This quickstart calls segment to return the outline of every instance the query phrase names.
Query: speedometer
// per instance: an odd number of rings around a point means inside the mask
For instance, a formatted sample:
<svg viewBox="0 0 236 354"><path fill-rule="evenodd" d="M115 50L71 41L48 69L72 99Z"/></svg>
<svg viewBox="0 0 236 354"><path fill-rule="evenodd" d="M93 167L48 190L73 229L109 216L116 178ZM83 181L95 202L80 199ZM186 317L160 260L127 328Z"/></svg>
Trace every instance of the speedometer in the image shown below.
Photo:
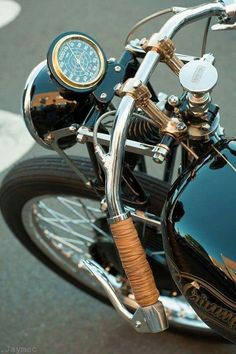
<svg viewBox="0 0 236 354"><path fill-rule="evenodd" d="M48 56L48 66L53 76L63 87L78 91L88 91L96 86L100 82L104 75L106 70L106 58L100 46L89 36L79 32L71 32L62 34L55 39L49 49Z"/></svg>

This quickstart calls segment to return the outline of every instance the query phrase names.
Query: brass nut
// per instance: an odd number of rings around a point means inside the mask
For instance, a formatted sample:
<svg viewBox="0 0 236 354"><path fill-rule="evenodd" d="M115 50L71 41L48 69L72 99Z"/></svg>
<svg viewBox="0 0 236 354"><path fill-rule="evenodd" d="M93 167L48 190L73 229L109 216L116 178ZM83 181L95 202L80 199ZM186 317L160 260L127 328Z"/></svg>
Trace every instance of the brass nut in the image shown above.
<svg viewBox="0 0 236 354"><path fill-rule="evenodd" d="M158 52L160 54L162 62L172 58L174 54L175 50L175 47L173 42L169 39L164 39L155 44L153 44L149 41L147 40L143 42L142 47L145 51L150 51L150 50Z"/></svg>
<svg viewBox="0 0 236 354"><path fill-rule="evenodd" d="M175 54L175 46L172 40L170 39L164 39L160 41L156 41L156 39L155 35L150 38L150 39L143 42L142 47L146 52L149 51L153 51L157 52L160 56L162 62L166 63L174 73L178 75L183 65L183 63Z"/></svg>

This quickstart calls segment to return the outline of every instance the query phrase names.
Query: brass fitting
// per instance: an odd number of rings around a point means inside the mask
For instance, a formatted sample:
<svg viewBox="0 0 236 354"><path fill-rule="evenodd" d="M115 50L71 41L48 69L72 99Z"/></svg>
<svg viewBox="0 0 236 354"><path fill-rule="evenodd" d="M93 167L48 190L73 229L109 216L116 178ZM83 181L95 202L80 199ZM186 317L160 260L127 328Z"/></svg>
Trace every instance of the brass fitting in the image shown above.
<svg viewBox="0 0 236 354"><path fill-rule="evenodd" d="M143 49L147 52L148 51L155 51L160 55L161 59L162 62L166 63L175 74L178 75L180 71L184 64L175 54L175 46L172 40L168 39L165 39L160 41L156 43L152 40L152 36L150 40L146 40L141 44Z"/></svg>
<svg viewBox="0 0 236 354"><path fill-rule="evenodd" d="M124 84L120 84L116 89L116 93L121 97L126 95L130 95L135 101L136 107L142 109L153 121L159 128L161 133L168 134L172 136L177 139L181 138L185 134L187 127L184 122L177 118L172 118L168 117L165 113L160 110L151 99L151 94L147 87L140 81L132 78L127 80Z"/></svg>
<svg viewBox="0 0 236 354"><path fill-rule="evenodd" d="M121 97L128 95L132 96L135 100L136 104L137 107L142 108L147 106L148 105L151 98L151 94L147 87L143 85L141 81L133 78L130 78L123 84L118 85L118 87L116 87L116 93Z"/></svg>

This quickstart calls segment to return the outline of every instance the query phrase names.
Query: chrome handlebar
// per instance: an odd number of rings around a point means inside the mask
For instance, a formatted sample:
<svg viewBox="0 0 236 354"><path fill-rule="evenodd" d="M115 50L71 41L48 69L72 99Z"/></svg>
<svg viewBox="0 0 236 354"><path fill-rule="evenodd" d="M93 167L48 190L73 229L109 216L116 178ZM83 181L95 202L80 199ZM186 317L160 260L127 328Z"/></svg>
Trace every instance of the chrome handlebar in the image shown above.
<svg viewBox="0 0 236 354"><path fill-rule="evenodd" d="M134 99L130 96L124 96L121 101L118 109L116 115L108 154L103 156L98 153L98 158L103 166L106 176L106 194L109 213L112 222L124 219L128 217L121 202L120 193L120 185L124 154L124 149L126 137L131 115L135 107ZM167 21L158 33L153 34L150 41L153 45L157 44L160 40L173 37L183 26L201 19L217 15L222 23L229 23L234 21L236 14L236 0L223 0L208 4L204 4L196 7L186 9L176 14ZM145 56L135 76L135 80L140 81L146 85L160 60L160 56L157 52L149 51Z"/></svg>

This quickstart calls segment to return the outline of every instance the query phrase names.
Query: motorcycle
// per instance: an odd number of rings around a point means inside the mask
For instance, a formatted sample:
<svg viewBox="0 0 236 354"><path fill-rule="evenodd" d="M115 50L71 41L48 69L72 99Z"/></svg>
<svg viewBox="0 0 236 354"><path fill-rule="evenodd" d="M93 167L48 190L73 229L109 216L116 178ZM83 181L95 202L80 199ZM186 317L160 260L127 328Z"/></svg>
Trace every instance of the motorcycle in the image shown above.
<svg viewBox="0 0 236 354"><path fill-rule="evenodd" d="M236 344L236 272L234 207L236 200L234 189L236 166L236 141L226 137L220 122L219 106L213 102L211 93L218 80L214 54L206 53L207 36L212 16L219 22L211 27L215 31L236 29L236 0L223 0L188 8L173 7L154 14L142 20L132 28L126 39L125 49L118 61L114 58L107 59L102 47L90 35L76 31L63 33L55 38L49 48L47 58L33 70L27 80L23 95L22 107L25 123L33 138L43 147L57 152L58 156L43 156L20 162L9 171L3 181L0 193L1 210L5 220L15 236L33 255L66 280L103 301L112 304L118 313L139 333L156 333L167 329L168 325L207 334L213 331ZM207 17L201 57L176 53L173 37L184 26ZM178 77L183 90L181 96L156 93L150 79L155 69L161 61ZM150 20L172 13L160 30L147 39L131 39L136 30ZM148 157L153 159L157 167L164 166L163 179L157 179L148 174L146 163ZM69 157L65 149L86 145L89 157ZM178 162L177 150L182 158ZM176 166L178 175L175 180Z"/></svg>

